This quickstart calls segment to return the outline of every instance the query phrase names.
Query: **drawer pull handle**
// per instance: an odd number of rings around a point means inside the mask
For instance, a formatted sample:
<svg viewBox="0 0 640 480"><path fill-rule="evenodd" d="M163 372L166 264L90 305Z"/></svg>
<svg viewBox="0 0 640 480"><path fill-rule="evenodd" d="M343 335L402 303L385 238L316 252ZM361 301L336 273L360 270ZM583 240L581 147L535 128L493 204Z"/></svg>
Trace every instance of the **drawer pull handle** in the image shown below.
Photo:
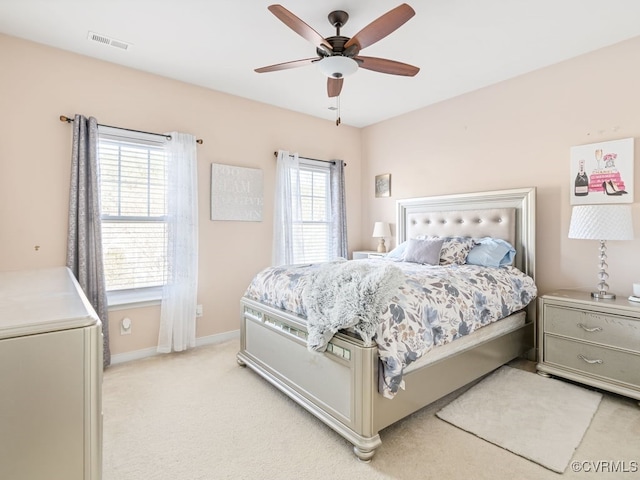
<svg viewBox="0 0 640 480"><path fill-rule="evenodd" d="M592 328L588 327L581 323L578 323L577 326L581 328L587 332L599 332L603 330L602 327L594 327Z"/></svg>
<svg viewBox="0 0 640 480"><path fill-rule="evenodd" d="M584 355L580 354L579 353L578 358L590 364L601 364L605 363L600 359L596 359L594 360L586 358Z"/></svg>

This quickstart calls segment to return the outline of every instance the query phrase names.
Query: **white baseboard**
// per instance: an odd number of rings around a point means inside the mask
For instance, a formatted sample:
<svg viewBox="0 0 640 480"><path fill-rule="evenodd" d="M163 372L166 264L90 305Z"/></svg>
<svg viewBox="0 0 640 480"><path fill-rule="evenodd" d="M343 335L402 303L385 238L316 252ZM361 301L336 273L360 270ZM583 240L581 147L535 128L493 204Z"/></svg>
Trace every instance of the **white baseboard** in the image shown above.
<svg viewBox="0 0 640 480"><path fill-rule="evenodd" d="M159 355L156 347L153 347L144 349L112 355L111 358L111 365L118 364L149 357ZM240 331L238 330L231 331L219 334L196 338L196 347L199 346L221 343L235 338L239 338Z"/></svg>

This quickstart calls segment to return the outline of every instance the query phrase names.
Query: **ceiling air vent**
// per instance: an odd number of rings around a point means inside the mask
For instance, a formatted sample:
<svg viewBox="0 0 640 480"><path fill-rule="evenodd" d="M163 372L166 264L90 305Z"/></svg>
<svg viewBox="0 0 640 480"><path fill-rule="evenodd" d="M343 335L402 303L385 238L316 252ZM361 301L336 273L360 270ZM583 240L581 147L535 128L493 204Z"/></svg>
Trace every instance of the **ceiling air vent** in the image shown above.
<svg viewBox="0 0 640 480"><path fill-rule="evenodd" d="M119 40L104 35L89 31L88 34L88 40L94 41L102 44L107 45L124 50L128 50L132 45L132 44Z"/></svg>

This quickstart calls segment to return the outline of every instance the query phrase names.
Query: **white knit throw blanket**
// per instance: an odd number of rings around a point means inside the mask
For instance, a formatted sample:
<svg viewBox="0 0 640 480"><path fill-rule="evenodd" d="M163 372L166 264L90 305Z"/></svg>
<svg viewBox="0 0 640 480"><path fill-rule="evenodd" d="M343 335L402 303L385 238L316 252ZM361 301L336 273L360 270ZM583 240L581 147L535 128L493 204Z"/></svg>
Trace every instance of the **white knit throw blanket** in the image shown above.
<svg viewBox="0 0 640 480"><path fill-rule="evenodd" d="M389 262L370 262L362 260L350 261L343 261L325 264L319 268L316 276L308 282L302 293L302 301L307 313L308 349L312 351L325 351L329 341L338 330L353 326L366 345L370 346L376 333L380 315L404 280L404 275L400 269Z"/></svg>

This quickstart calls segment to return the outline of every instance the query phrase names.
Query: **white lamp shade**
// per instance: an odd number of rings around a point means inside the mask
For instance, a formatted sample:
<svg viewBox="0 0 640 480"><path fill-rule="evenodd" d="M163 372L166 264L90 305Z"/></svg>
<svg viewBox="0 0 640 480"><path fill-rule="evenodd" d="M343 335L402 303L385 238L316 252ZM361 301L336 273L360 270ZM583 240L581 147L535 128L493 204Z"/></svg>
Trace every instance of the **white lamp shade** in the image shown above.
<svg viewBox="0 0 640 480"><path fill-rule="evenodd" d="M612 240L632 240L634 236L631 209L630 205L619 205L582 205L573 207L568 237L575 239Z"/></svg>
<svg viewBox="0 0 640 480"><path fill-rule="evenodd" d="M372 237L379 238L390 237L391 235L389 223L385 222L375 222Z"/></svg>
<svg viewBox="0 0 640 480"><path fill-rule="evenodd" d="M356 72L358 68L358 63L351 58L337 55L338 56L331 56L323 58L322 60L316 63L321 72L328 77L335 78L343 78Z"/></svg>

